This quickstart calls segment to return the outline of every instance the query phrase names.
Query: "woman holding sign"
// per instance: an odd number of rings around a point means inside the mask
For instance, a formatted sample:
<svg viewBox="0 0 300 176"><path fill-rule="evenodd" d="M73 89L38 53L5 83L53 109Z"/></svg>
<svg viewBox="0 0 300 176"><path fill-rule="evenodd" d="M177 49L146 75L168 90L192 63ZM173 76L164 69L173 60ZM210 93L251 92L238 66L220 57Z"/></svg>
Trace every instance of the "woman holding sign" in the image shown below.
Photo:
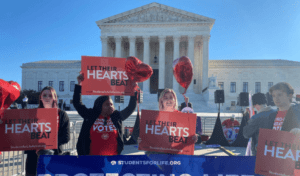
<svg viewBox="0 0 300 176"><path fill-rule="evenodd" d="M119 155L122 151L124 147L123 134L122 126L122 122L130 116L136 108L137 98L136 96L131 96L129 104L124 110L120 111L115 110L112 99L108 96L101 96L96 99L94 103L94 107L89 109L82 103L81 96L81 84L84 79L83 75L81 74L77 77L78 81L78 85L75 85L75 88L73 98L73 104L75 108L84 120L79 136L77 144L77 151L78 155Z"/></svg>
<svg viewBox="0 0 300 176"><path fill-rule="evenodd" d="M70 139L70 127L69 118L66 112L62 110L58 109L58 113L57 117L58 121L58 149L54 149L54 155L58 155L62 153L62 145L68 143ZM43 88L40 94L39 99L39 104L38 108L58 108L57 106L57 102L58 100L56 92L54 88L50 87L46 86L48 87ZM37 169L38 151L32 150L24 152L27 154L26 165L26 176L32 176L38 174L36 173Z"/></svg>
<svg viewBox="0 0 300 176"><path fill-rule="evenodd" d="M181 112L177 110L178 104L176 93L175 94L174 90L166 88L161 93L159 99L159 111L177 112L181 113ZM146 151L145 154L163 154L160 152L154 152ZM198 139L197 135L196 135L192 137L192 141L193 140L195 144L196 143ZM138 141L139 144L141 142L141 138L139 136Z"/></svg>

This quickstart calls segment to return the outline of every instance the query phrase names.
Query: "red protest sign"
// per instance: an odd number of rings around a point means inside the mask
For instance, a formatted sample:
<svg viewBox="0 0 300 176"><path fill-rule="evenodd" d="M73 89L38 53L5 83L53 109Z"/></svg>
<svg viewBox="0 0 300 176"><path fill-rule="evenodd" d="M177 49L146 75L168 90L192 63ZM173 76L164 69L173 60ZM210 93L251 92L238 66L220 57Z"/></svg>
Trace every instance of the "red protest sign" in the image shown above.
<svg viewBox="0 0 300 176"><path fill-rule="evenodd" d="M139 150L152 151L167 153L179 154L194 155L194 142L191 137L195 135L196 127L196 114L176 112L157 111L149 110L142 110L141 114L140 129L140 137L142 141L139 144Z"/></svg>
<svg viewBox="0 0 300 176"><path fill-rule="evenodd" d="M38 109L24 109L20 110L16 109L12 110L4 110L0 111L1 116L0 121L0 151L13 151L26 150L49 149L57 149L57 136L58 126L57 122L58 112L56 108L47 109L45 108L40 108Z"/></svg>
<svg viewBox="0 0 300 176"><path fill-rule="evenodd" d="M294 175L295 161L298 161L300 157L300 145L299 138L296 138L293 134L289 132L281 131L266 129L260 129L259 134L259 140L258 142L256 158L255 173L268 176L281 175Z"/></svg>
<svg viewBox="0 0 300 176"><path fill-rule="evenodd" d="M82 56L81 65L81 70L84 75L84 80L82 83L82 95L134 95L132 83L128 78L125 69L125 64L126 58L102 57Z"/></svg>

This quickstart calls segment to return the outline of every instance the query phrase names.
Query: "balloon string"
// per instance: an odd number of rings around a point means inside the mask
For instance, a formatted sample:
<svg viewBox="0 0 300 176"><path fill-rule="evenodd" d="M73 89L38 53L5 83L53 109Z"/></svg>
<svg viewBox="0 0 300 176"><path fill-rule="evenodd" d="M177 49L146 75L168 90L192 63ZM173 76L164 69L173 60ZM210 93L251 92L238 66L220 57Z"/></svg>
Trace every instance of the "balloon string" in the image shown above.
<svg viewBox="0 0 300 176"><path fill-rule="evenodd" d="M137 106L138 110L137 111L137 115L139 116L139 120L141 118L139 114L139 103L140 89L138 85L135 89L137 92Z"/></svg>

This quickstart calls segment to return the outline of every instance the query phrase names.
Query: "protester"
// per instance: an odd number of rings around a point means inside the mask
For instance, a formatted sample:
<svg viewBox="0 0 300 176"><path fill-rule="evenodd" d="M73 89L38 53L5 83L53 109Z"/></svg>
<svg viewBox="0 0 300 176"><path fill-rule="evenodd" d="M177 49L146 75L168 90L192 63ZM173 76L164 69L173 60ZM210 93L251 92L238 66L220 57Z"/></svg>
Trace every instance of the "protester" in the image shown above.
<svg viewBox="0 0 300 176"><path fill-rule="evenodd" d="M228 128L240 126L240 124L236 119L235 121L235 117L233 114L232 117L222 122L222 126Z"/></svg>
<svg viewBox="0 0 300 176"><path fill-rule="evenodd" d="M185 99L185 102L181 103L180 110L181 111L186 107L189 107L192 108L192 104L193 103L189 102L189 98L187 96ZM186 104L186 102L188 102L188 106Z"/></svg>
<svg viewBox="0 0 300 176"><path fill-rule="evenodd" d="M276 110L272 109L271 106L268 106L266 105L267 101L266 96L262 93L257 93L252 96L253 107L257 110L258 113L256 115L252 116L248 123L243 129L243 134L245 138L252 138L251 147L252 155L255 156L256 156L258 140L259 130L259 126L260 120L254 120L257 118L268 118L270 114L276 112Z"/></svg>
<svg viewBox="0 0 300 176"><path fill-rule="evenodd" d="M269 91L270 95L272 95L273 100L278 109L277 111L270 114L269 116L265 117L256 117L255 119L251 120L251 125L249 120L249 125L257 130L254 131L258 132L260 128L287 131L291 132L296 135L299 135L300 129L300 104L294 103L292 103L292 99L294 92L294 90L290 84L285 82L280 82L270 88ZM245 136L250 137L250 135L247 135L247 131ZM255 128L254 126L253 124L255 124Z"/></svg>
<svg viewBox="0 0 300 176"><path fill-rule="evenodd" d="M85 77L81 74L77 77L78 83L75 87L73 98L73 104L75 108L79 114L84 120L79 136L77 144L77 151L78 155L120 155L124 147L123 131L122 128L123 128L122 121L126 120L133 112L135 110L137 101L137 95L135 92L135 96L131 96L128 107L121 111L115 110L112 99L108 96L100 96L95 100L93 108L88 108L82 103L81 96L81 84Z"/></svg>
<svg viewBox="0 0 300 176"><path fill-rule="evenodd" d="M181 112L177 110L178 104L176 93L175 94L174 90L166 88L161 93L159 99L159 111L177 112ZM162 152L154 152L146 151L145 154L162 154ZM194 143L196 143L198 139L198 136L196 135L192 137L192 141L193 139ZM138 139L138 143L140 143L142 141L140 137Z"/></svg>
<svg viewBox="0 0 300 176"><path fill-rule="evenodd" d="M58 148L54 150L54 155L58 155L62 153L62 145L68 143L70 139L70 127L69 118L66 112L62 110L58 109L58 117L54 117L58 119ZM38 108L57 108L57 95L55 89L47 86L41 91L39 98L39 104ZM25 151L25 154L27 154L26 165L26 176L33 176L37 174L36 171L37 171L38 151L34 150L29 150L31 151Z"/></svg>
<svg viewBox="0 0 300 176"><path fill-rule="evenodd" d="M300 125L300 104L296 103L292 103L292 99L294 92L294 90L289 83L281 82L271 87L269 91L273 98L274 104L278 107L278 111L269 115L272 128L272 129L277 130L285 131L289 131L296 135L299 131Z"/></svg>
<svg viewBox="0 0 300 176"><path fill-rule="evenodd" d="M202 142L201 138L202 132L202 128L201 117L199 116L197 116L196 125L196 134L198 134L198 139L196 143L199 144ZM186 113L194 113L194 110L193 109L189 107L186 107L182 109L181 112Z"/></svg>
<svg viewBox="0 0 300 176"><path fill-rule="evenodd" d="M23 107L21 108L26 109L27 109L28 101L28 99L26 95L25 96L22 101L23 101Z"/></svg>

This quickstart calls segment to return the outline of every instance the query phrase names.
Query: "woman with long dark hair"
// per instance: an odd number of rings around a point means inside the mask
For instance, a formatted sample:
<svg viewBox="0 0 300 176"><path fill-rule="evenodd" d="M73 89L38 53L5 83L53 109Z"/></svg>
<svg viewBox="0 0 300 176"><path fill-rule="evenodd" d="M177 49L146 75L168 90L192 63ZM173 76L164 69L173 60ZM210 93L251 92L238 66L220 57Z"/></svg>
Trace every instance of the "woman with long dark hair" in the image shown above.
<svg viewBox="0 0 300 176"><path fill-rule="evenodd" d="M58 148L53 150L55 155L58 155L62 153L62 145L68 143L70 139L70 127L69 118L66 112L62 110L58 109L57 117L58 121ZM39 99L39 104L38 108L58 108L57 103L58 100L56 92L54 88L50 87L46 86L48 87L43 88L40 94ZM34 150L29 150L31 151L24 151L27 155L26 164L26 176L31 176L36 175L38 155L37 156L38 151Z"/></svg>
<svg viewBox="0 0 300 176"><path fill-rule="evenodd" d="M119 155L122 151L124 147L123 130L122 122L126 119L132 114L136 107L137 99L136 94L135 96L131 96L129 104L124 110L120 111L115 110L112 100L110 96L100 96L95 100L93 108L88 108L82 103L81 96L81 83L84 79L83 75L81 74L77 77L78 81L78 85L75 85L75 88L73 98L73 104L75 108L78 112L80 116L84 119L77 143L77 151L78 155Z"/></svg>

